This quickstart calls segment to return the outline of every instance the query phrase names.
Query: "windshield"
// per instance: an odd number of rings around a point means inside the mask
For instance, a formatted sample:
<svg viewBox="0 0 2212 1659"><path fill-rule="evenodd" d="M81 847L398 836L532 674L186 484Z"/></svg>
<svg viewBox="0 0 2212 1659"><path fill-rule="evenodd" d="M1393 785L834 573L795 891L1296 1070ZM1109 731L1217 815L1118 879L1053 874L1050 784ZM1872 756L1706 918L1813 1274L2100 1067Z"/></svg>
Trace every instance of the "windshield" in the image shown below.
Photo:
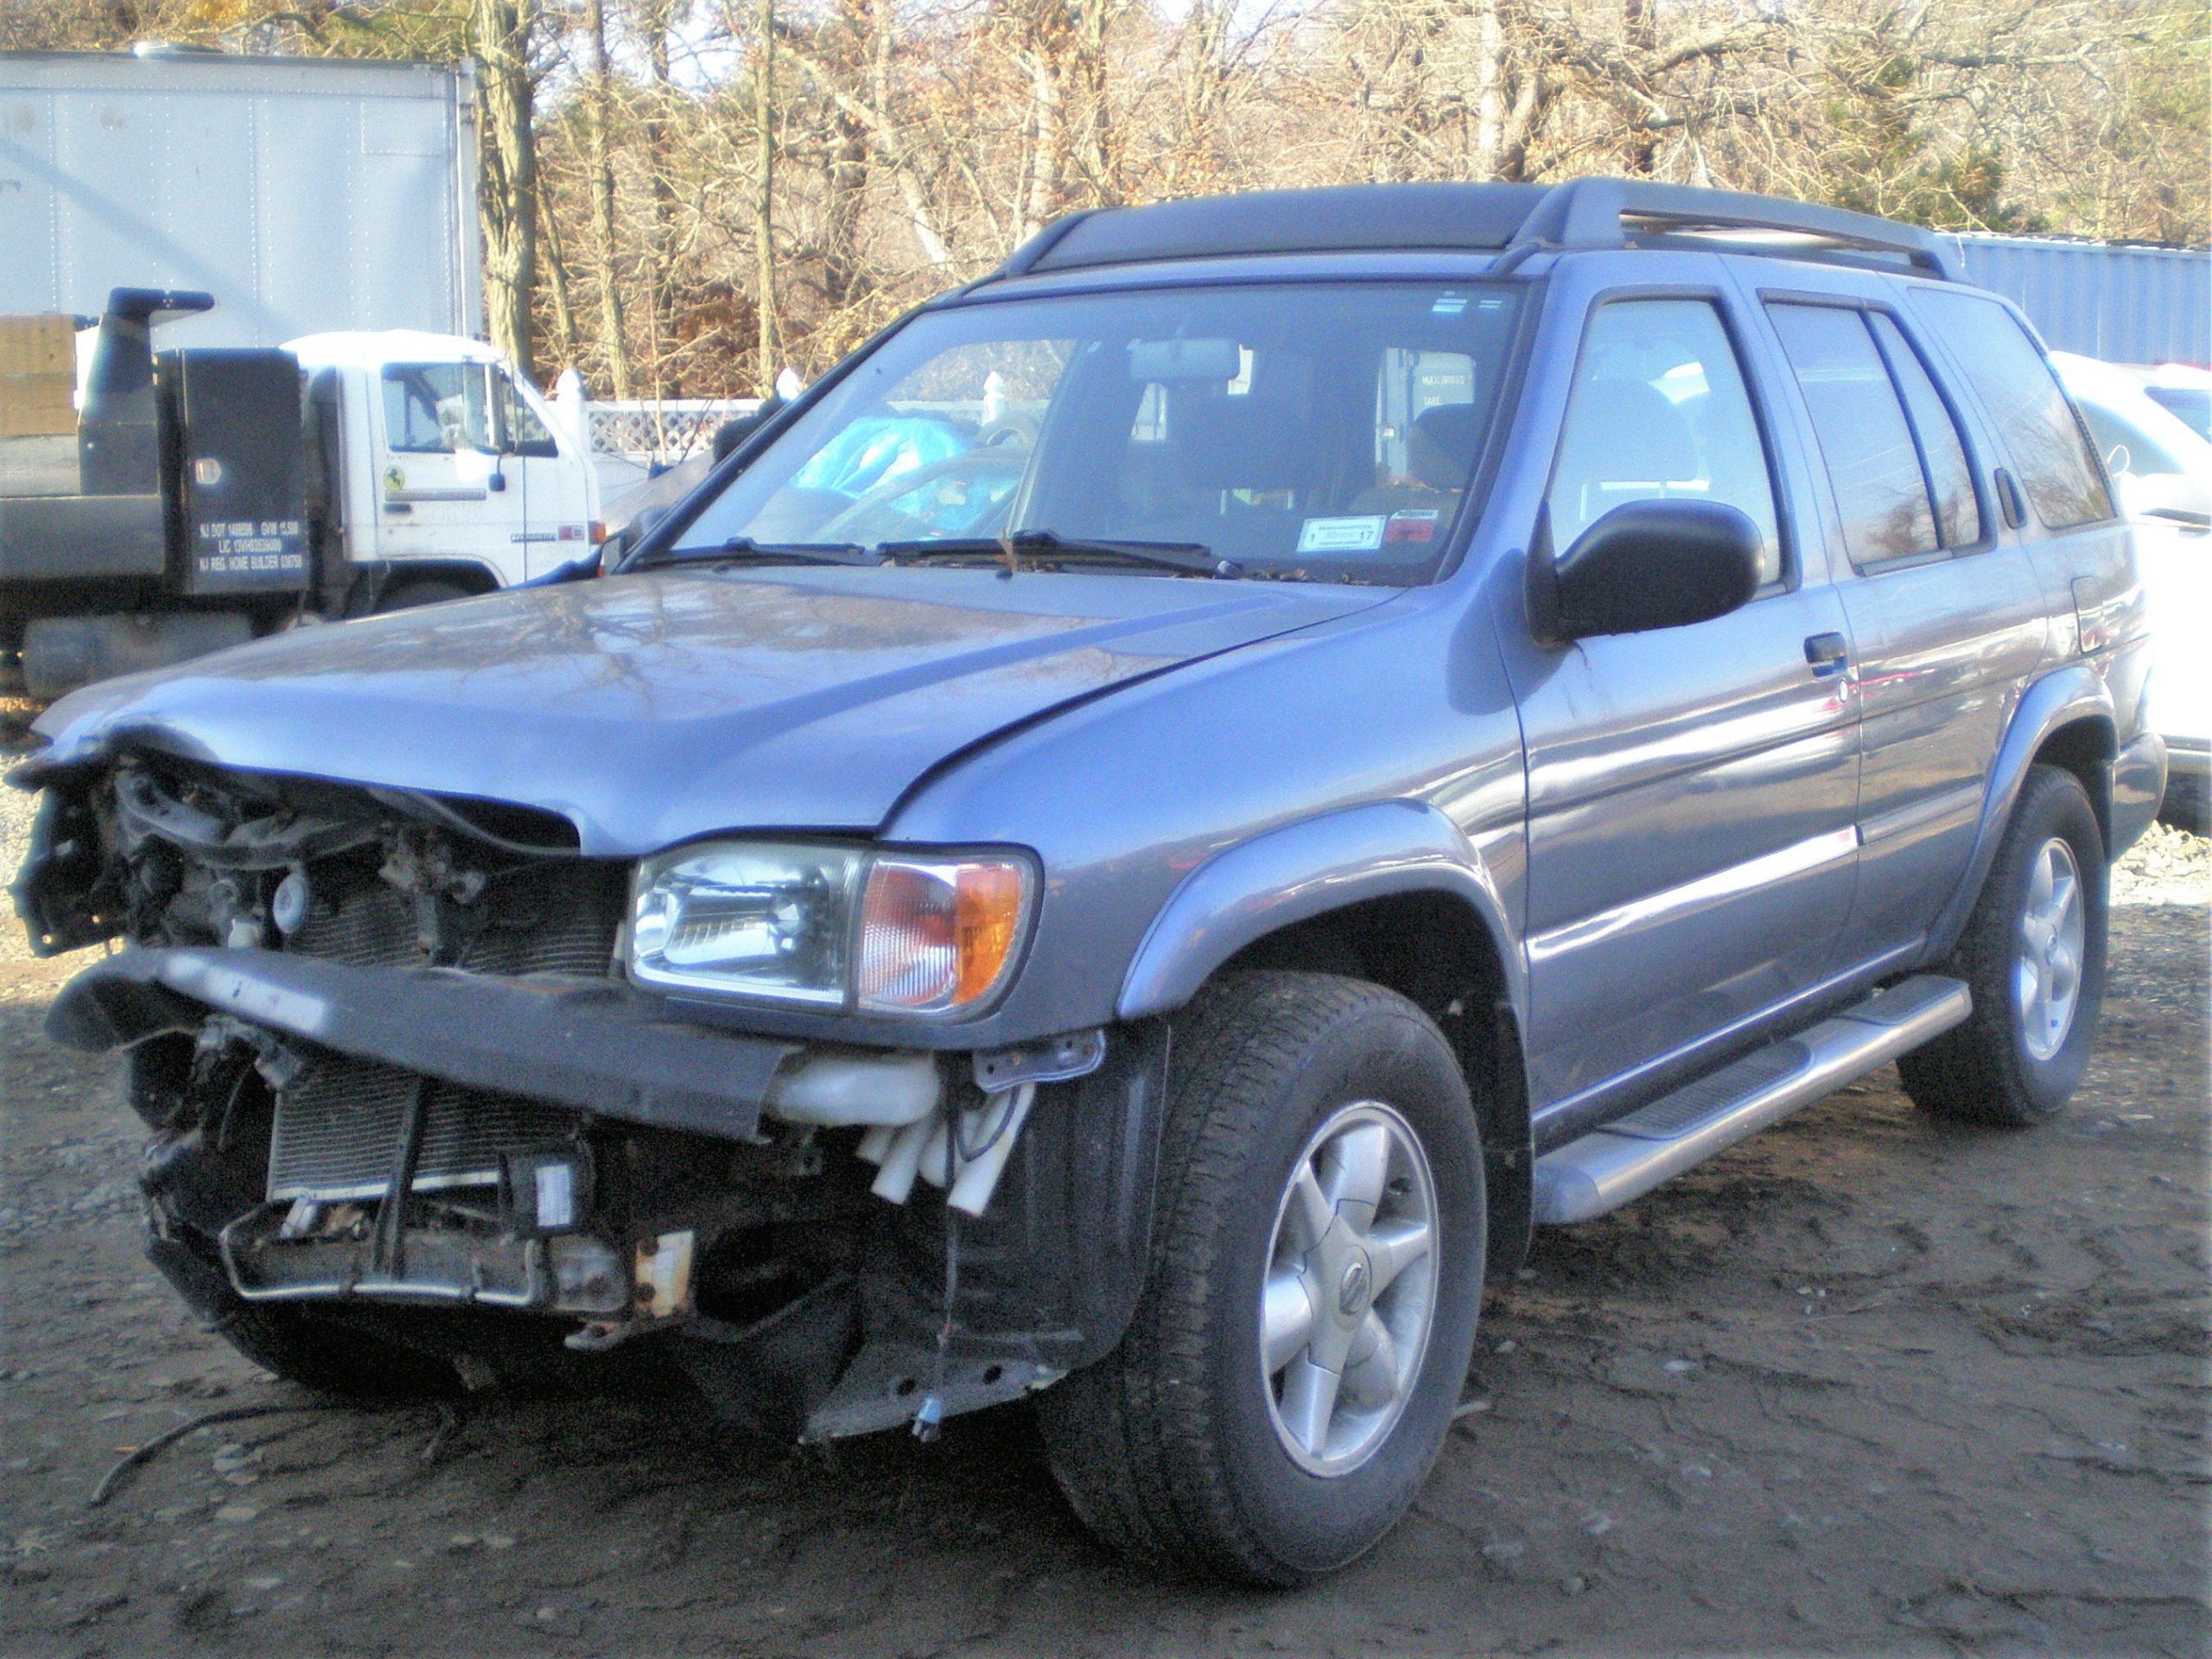
<svg viewBox="0 0 2212 1659"><path fill-rule="evenodd" d="M1014 540L1024 547L1108 543L1200 550L1254 574L1324 580L1423 581L1438 568L1495 414L1519 294L1502 286L1427 283L1190 288L975 303L919 315L850 373L690 523L673 551L700 556L738 545L861 547L913 557L919 543Z"/></svg>
<svg viewBox="0 0 2212 1659"><path fill-rule="evenodd" d="M2145 388L2149 396L2173 413L2199 435L2212 439L2212 389L2152 385Z"/></svg>

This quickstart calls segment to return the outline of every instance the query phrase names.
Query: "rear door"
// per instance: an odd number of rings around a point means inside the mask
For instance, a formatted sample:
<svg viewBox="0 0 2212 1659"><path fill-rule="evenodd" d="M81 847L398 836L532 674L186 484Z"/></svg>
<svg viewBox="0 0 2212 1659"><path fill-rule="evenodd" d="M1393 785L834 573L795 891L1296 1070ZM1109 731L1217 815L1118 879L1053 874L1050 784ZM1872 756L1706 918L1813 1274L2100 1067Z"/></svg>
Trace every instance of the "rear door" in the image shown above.
<svg viewBox="0 0 2212 1659"><path fill-rule="evenodd" d="M1859 804L1860 882L1841 955L1847 963L1912 954L1969 862L1994 755L2022 690L2047 646L2047 594L2019 539L2003 527L1997 476L1955 394L1936 377L1916 320L1895 308L1886 285L1808 271L1788 289L1763 289L1764 309L1790 370L1790 389L1815 438L1824 519L1858 655L1864 751Z"/></svg>
<svg viewBox="0 0 2212 1659"><path fill-rule="evenodd" d="M1852 888L1857 779L1855 712L1842 612L1815 543L1806 560L1757 381L1740 347L1748 322L1717 257L1638 253L1636 271L1681 276L1665 286L1591 292L1546 503L1553 549L1560 553L1605 511L1640 499L1691 498L1737 505L1766 532L1766 583L1736 613L1688 627L1584 639L1561 650L1509 650L1528 749L1529 799L1528 936L1531 981L1530 1061L1540 1110L1576 1125L1729 1042L1819 982L1847 917ZM1572 260L1554 278L1553 305L1581 317Z"/></svg>

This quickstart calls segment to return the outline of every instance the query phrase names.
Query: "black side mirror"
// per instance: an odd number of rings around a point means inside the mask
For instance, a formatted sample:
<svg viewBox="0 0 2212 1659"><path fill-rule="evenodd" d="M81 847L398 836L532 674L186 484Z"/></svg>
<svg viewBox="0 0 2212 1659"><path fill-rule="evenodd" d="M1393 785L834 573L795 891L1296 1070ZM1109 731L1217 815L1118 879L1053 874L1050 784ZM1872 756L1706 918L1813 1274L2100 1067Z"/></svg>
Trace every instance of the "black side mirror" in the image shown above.
<svg viewBox="0 0 2212 1659"><path fill-rule="evenodd" d="M1591 525L1556 562L1542 557L1543 542L1531 554L1532 607L1541 633L1560 641L1592 636L1642 632L1686 626L1728 613L1749 601L1760 586L1761 531L1741 510L1717 502L1676 499L1637 500L1616 507Z"/></svg>

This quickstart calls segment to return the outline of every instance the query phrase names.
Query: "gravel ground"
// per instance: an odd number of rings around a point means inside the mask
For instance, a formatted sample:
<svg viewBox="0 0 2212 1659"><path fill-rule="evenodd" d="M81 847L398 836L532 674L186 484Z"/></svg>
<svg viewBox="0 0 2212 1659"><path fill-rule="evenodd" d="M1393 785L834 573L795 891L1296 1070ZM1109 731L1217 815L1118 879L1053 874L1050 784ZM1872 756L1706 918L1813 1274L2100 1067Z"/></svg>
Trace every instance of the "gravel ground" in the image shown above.
<svg viewBox="0 0 2212 1659"><path fill-rule="evenodd" d="M1601 1223L1542 1236L1522 1279L1491 1300L1473 1380L1478 1393L1409 1520L1368 1560L1315 1590L1272 1597L1145 1581L1096 1549L1052 1494L1029 1424L1018 1411L957 1422L933 1447L894 1436L802 1456L734 1445L669 1401L473 1398L456 1414L331 1408L257 1371L197 1327L138 1255L130 1177L137 1146L111 1064L54 1050L35 1034L43 1007L76 962L0 963L0 1654L538 1655L723 1652L785 1655L1495 1654L2202 1655L2212 1650L2208 1585L2207 1007L2212 842L2160 829L2116 873L2111 982L2096 1061L2071 1111L2030 1135L1974 1134L1930 1123L1878 1072ZM291 1409L190 1433L94 1510L84 1499L120 1453L203 1413L245 1404ZM13 867L25 815L0 804L0 862Z"/></svg>

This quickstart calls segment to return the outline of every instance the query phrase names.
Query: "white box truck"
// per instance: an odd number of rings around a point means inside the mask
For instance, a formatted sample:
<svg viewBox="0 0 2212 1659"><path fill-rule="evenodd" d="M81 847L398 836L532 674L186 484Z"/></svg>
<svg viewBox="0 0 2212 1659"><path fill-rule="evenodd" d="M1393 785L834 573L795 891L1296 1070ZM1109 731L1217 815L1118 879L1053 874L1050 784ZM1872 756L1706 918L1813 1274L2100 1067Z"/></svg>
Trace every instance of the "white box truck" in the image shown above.
<svg viewBox="0 0 2212 1659"><path fill-rule="evenodd" d="M564 420L475 334L480 316L472 75L467 67L247 57L167 49L126 54L0 54L0 338L22 343L15 359L0 349L0 690L43 700L91 679L180 660L285 626L480 594L586 560L599 534L599 489L580 421Z"/></svg>
<svg viewBox="0 0 2212 1659"><path fill-rule="evenodd" d="M218 307L163 327L164 346L273 346L306 334L401 328L473 337L482 327L473 70L466 66L253 56L143 48L133 54L0 53L0 315L99 315L117 286L207 291Z"/></svg>

